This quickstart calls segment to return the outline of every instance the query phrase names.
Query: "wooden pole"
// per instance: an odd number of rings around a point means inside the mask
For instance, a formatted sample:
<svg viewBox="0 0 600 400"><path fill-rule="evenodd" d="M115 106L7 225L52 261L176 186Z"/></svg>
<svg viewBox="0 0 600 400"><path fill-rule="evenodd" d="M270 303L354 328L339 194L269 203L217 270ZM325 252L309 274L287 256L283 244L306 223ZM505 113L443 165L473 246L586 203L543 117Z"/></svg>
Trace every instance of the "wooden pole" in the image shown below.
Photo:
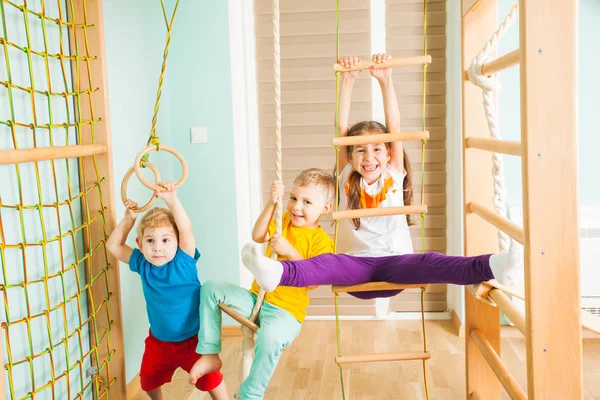
<svg viewBox="0 0 600 400"><path fill-rule="evenodd" d="M470 335L496 375L498 379L513 400L527 400L527 397L499 356L488 341L483 333L479 329L475 329L470 332Z"/></svg>
<svg viewBox="0 0 600 400"><path fill-rule="evenodd" d="M522 244L523 242L523 229L494 212L478 203L474 202L467 203L466 212L474 213L486 221L505 233L518 242Z"/></svg>
<svg viewBox="0 0 600 400"><path fill-rule="evenodd" d="M470 332L474 329L480 329L496 352L500 355L500 318L499 309L476 299L465 289L466 321L466 394L468 399L474 391L485 400L499 400L502 389L499 381L472 339ZM462 70L466 70L494 32L497 26L497 0L487 0L476 3L470 0L463 0L462 37ZM475 201L487 209L492 209L493 181L490 172L492 168L492 160L489 153L463 147L463 159L464 201L468 204ZM470 137L480 137L489 138L489 130L483 106L481 89L464 80L462 84L463 102L463 139ZM464 235L465 256L497 252L497 230L478 216L465 210L464 217Z"/></svg>
<svg viewBox="0 0 600 400"><path fill-rule="evenodd" d="M522 151L520 142L514 141L495 140L495 139L472 137L466 139L466 147L508 155L521 156Z"/></svg>
<svg viewBox="0 0 600 400"><path fill-rule="evenodd" d="M368 283L348 286L344 286L332 285L332 292L336 292L340 293L347 292L362 292L371 291L394 290L419 289L426 290L429 284L398 284L386 282L370 282Z"/></svg>
<svg viewBox="0 0 600 400"><path fill-rule="evenodd" d="M104 242L106 235L113 231L116 225L114 182L112 155L112 140L110 131L105 54L103 11L101 0L78 0L67 3L67 14L70 22L75 22L77 27L69 26L69 34L71 54L75 54L98 57L92 60L79 60L71 62L73 86L77 92L88 92L75 97L78 121L101 120L92 124L86 124L79 127L81 140L79 145L89 145L98 144L106 146L108 150L105 154L90 157L80 158L80 181L81 189L89 188L96 184L100 185L102 197L96 189L89 192L82 200L82 212L85 222L89 222L85 235L85 250L91 254L86 262L87 280L89 284L95 278L90 292L95 304L88 302L88 313L96 313L95 324L88 325L91 346L98 345L97 352L100 363L110 357L109 365L96 365L94 356L91 361L98 368L102 368L94 384L101 396L119 399L126 399L125 355L120 294L119 261L108 252ZM92 223L86 217L87 212L89 217L102 213L104 218L96 218ZM92 27L82 28L81 24ZM100 176L101 182L96 182ZM107 292L109 297L106 303Z"/></svg>
<svg viewBox="0 0 600 400"><path fill-rule="evenodd" d="M12 164L37 161L59 159L64 159L89 156L105 154L108 150L106 145L98 144L91 144L89 145L79 145L57 146L32 148L7 150L0 151L0 165L5 164Z"/></svg>
<svg viewBox="0 0 600 400"><path fill-rule="evenodd" d="M395 361L418 360L426 360L431 358L430 352L407 352L405 353L380 353L346 356L336 356L335 360L337 364L361 363L366 362L384 362Z"/></svg>
<svg viewBox="0 0 600 400"><path fill-rule="evenodd" d="M365 144L374 144L401 141L412 141L416 140L429 139L429 131L418 131L414 132L404 132L368 135L350 136L336 137L332 139L332 146L345 146Z"/></svg>
<svg viewBox="0 0 600 400"><path fill-rule="evenodd" d="M521 58L520 81L523 189L524 248L528 375L528 399L562 399L577 400L583 398L582 357L582 339L580 313L579 241L577 164L578 154L577 97L578 0L521 0L520 5L520 40Z"/></svg>
<svg viewBox="0 0 600 400"><path fill-rule="evenodd" d="M348 219L366 217L397 215L416 214L427 213L427 205L418 205L416 206L409 206L389 207L377 208L363 209L345 210L331 213L334 220L343 219Z"/></svg>
<svg viewBox="0 0 600 400"><path fill-rule="evenodd" d="M483 65L481 70L483 75L491 75L495 73L500 72L504 70L512 67L519 64L520 60L520 49L514 50Z"/></svg>
<svg viewBox="0 0 600 400"><path fill-rule="evenodd" d="M369 60L360 62L351 68L346 68L337 63L333 65L333 70L336 72L359 71L371 68L372 67L379 68L383 68L411 66L416 66L426 64L430 64L433 58L429 55L421 55L419 56L414 56L393 58L383 63L378 64Z"/></svg>

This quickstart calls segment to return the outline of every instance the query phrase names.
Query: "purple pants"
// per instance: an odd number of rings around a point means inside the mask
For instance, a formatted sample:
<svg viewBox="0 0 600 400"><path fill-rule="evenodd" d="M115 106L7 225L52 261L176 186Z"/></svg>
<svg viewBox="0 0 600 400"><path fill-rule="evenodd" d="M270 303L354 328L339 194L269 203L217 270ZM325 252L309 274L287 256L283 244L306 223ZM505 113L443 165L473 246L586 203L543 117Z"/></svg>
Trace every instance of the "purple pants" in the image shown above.
<svg viewBox="0 0 600 400"><path fill-rule="evenodd" d="M379 257L363 257L328 253L310 259L295 261L280 261L283 265L283 274L280 281L281 286L305 287L313 285L353 285L382 281L399 284L431 284L435 283L465 285L480 283L494 278L489 263L490 254L471 257L448 256L438 253L431 252L423 254L410 254ZM364 299L393 296L401 291L371 291L373 292L350 293L356 297Z"/></svg>

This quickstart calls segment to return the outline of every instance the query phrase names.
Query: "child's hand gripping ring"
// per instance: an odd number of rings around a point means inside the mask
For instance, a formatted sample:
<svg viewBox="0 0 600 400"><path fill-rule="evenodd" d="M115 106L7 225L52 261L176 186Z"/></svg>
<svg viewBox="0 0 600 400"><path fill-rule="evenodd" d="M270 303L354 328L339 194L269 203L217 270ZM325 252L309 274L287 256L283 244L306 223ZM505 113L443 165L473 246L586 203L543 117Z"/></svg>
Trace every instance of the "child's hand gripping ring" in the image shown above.
<svg viewBox="0 0 600 400"><path fill-rule="evenodd" d="M135 170L135 166L131 166L128 170L124 176L121 186L121 197L124 204L128 200L127 192L127 188L129 180ZM151 163L147 161L144 161L144 166L149 168L154 174L156 183L160 183L160 175L158 169ZM134 210L137 212L141 212L145 211L151 207L158 198L154 192L152 198L143 206ZM140 165L137 162L136 160L136 165Z"/></svg>

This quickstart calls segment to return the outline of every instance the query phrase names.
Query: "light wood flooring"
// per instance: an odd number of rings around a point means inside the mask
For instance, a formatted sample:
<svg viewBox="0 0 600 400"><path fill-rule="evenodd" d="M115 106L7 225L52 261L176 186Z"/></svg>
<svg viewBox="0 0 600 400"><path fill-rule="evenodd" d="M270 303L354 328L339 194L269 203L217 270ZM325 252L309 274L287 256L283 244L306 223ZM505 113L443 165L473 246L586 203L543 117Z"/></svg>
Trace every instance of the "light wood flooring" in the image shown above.
<svg viewBox="0 0 600 400"><path fill-rule="evenodd" d="M285 350L265 395L264 400L326 400L341 399L341 392L339 370L333 361L337 351L334 321L306 321L301 334L291 346ZM401 361L387 363L353 364L343 368L347 400L424 399L422 361ZM428 347L432 357L427 363L427 370L431 400L442 400L465 399L464 338L457 336L450 321L427 321ZM342 354L380 352L421 351L422 347L420 321L342 321ZM526 389L525 339L514 328L505 328L502 334L502 358L521 386ZM585 400L600 400L600 337L587 333L584 337L584 370ZM223 371L231 397L239 386L239 371L241 338L224 338L222 358L224 363ZM188 375L180 369L171 383L163 387L165 400L210 400L210 396L194 389L188 382ZM144 394L140 394L134 400L144 400L149 398ZM504 392L502 399L509 399Z"/></svg>

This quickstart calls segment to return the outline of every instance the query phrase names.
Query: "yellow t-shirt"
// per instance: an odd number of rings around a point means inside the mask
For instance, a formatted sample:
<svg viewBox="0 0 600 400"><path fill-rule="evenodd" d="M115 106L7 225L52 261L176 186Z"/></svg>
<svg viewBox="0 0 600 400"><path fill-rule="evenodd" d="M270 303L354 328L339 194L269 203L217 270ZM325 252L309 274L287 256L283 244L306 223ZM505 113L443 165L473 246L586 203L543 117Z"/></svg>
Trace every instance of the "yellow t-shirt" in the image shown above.
<svg viewBox="0 0 600 400"><path fill-rule="evenodd" d="M333 252L333 242L329 235L319 226L318 228L296 227L292 225L289 213L285 212L282 217L282 236L287 239L292 246L297 250L304 259L311 258L321 254ZM279 286L272 292L266 293L265 300L271 304L290 312L301 324L306 316L306 309L310 301L308 294L309 289L285 286ZM255 279L249 292L254 294L258 294L260 288ZM276 227L273 220L269 227L269 232L270 236L274 235ZM272 251L268 245L266 251L266 256L270 258ZM287 258L279 256L277 260L287 260Z"/></svg>

